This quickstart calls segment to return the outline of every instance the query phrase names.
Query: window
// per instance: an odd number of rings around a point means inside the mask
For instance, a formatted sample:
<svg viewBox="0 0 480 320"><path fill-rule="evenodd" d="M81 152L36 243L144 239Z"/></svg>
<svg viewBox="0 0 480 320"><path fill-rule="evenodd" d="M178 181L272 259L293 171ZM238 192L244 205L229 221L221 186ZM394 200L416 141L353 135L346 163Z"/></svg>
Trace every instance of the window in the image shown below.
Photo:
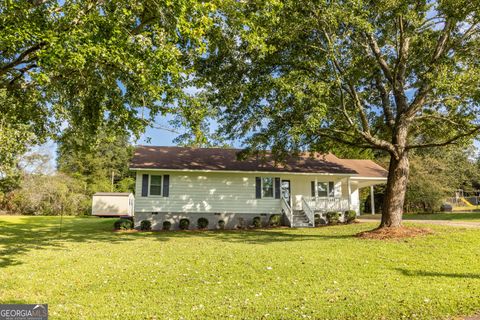
<svg viewBox="0 0 480 320"><path fill-rule="evenodd" d="M335 183L332 181L328 182L317 182L317 196L320 197L334 197L335 195Z"/></svg>
<svg viewBox="0 0 480 320"><path fill-rule="evenodd" d="M330 182L328 183L329 193L329 197L334 197L335 195L335 186L334 182Z"/></svg>
<svg viewBox="0 0 480 320"><path fill-rule="evenodd" d="M317 185L317 196L320 197L327 197L328 193L328 184L325 182L318 182Z"/></svg>
<svg viewBox="0 0 480 320"><path fill-rule="evenodd" d="M274 191L274 187L273 185L274 181L272 177L263 177L262 180L262 198L273 198Z"/></svg>
<svg viewBox="0 0 480 320"><path fill-rule="evenodd" d="M162 176L160 175L150 175L150 195L161 195L162 180Z"/></svg>

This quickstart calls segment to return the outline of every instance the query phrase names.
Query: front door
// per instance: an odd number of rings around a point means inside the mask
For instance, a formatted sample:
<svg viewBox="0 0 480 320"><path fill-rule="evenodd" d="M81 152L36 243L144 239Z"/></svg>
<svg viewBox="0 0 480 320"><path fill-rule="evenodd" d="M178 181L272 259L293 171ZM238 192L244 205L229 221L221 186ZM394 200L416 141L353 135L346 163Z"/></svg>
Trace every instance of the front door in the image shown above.
<svg viewBox="0 0 480 320"><path fill-rule="evenodd" d="M282 196L291 207L291 193L290 180L282 180L281 183L281 194Z"/></svg>

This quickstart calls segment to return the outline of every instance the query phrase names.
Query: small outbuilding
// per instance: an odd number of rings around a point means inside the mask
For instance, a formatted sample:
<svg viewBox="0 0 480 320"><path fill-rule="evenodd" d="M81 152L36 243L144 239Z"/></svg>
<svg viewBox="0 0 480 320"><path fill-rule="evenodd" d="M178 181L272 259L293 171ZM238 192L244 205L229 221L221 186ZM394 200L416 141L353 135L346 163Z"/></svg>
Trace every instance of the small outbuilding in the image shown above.
<svg viewBox="0 0 480 320"><path fill-rule="evenodd" d="M130 217L134 216L134 195L131 193L118 193L98 192L93 195L92 204L92 215L94 216L111 217L109 216L122 217Z"/></svg>

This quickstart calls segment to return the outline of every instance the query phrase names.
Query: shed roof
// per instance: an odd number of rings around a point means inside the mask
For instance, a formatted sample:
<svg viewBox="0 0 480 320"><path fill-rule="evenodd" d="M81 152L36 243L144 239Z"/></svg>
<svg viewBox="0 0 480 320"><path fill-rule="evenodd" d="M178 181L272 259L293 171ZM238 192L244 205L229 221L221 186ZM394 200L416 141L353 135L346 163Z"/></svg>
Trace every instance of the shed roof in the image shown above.
<svg viewBox="0 0 480 320"><path fill-rule="evenodd" d="M93 195L95 196L129 196L133 193L124 192L126 193L118 192L98 192Z"/></svg>

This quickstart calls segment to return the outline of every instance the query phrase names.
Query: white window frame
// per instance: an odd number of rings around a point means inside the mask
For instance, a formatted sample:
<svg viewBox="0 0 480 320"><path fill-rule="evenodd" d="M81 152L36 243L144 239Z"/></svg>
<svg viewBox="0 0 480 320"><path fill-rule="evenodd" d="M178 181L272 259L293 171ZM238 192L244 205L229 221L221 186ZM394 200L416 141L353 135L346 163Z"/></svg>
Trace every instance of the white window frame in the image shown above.
<svg viewBox="0 0 480 320"><path fill-rule="evenodd" d="M148 192L148 196L151 197L162 197L163 195L163 179L164 179L163 175L151 174L149 174ZM159 176L161 177L160 184L160 194L151 194L151 183L152 179L150 178L153 176Z"/></svg>
<svg viewBox="0 0 480 320"><path fill-rule="evenodd" d="M321 181L317 181L316 190L316 196L319 198L328 198L329 196L329 182L327 181L328 182ZM326 196L323 196L319 195L319 185L322 184L326 185Z"/></svg>
<svg viewBox="0 0 480 320"><path fill-rule="evenodd" d="M274 199L275 197L275 179L274 177L262 176L261 179L261 198L264 199ZM272 195L270 196L264 196L264 179L271 179L272 181Z"/></svg>
<svg viewBox="0 0 480 320"><path fill-rule="evenodd" d="M335 181L318 181L316 182L317 184L315 190L316 197L321 198L335 198L335 185L336 185ZM318 191L318 184L320 184L321 183L326 184L326 188L327 194L326 196L320 196ZM330 188L330 183L333 183L333 188L331 191ZM331 194L333 195L330 195Z"/></svg>

